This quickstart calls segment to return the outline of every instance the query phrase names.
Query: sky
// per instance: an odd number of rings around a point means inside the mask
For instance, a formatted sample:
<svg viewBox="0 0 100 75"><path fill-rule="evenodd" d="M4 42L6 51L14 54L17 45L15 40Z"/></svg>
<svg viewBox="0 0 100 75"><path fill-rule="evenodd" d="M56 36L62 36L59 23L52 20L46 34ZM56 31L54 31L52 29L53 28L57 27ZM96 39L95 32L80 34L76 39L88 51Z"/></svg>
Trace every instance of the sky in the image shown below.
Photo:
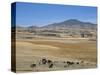
<svg viewBox="0 0 100 75"><path fill-rule="evenodd" d="M84 22L91 22L96 24L97 22L97 8L95 7L83 6L63 5L53 4L49 4L33 3L29 3L17 2L16 5L16 25L23 26L41 26L39 27L50 24L55 23L61 22L69 19L77 19Z"/></svg>

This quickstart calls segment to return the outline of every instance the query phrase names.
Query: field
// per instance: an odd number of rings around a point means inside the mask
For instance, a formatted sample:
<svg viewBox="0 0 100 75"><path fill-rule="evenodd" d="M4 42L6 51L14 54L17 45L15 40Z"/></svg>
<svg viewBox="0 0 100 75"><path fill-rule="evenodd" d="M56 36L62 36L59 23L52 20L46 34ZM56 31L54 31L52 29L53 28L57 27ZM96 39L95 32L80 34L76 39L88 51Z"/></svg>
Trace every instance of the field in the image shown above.
<svg viewBox="0 0 100 75"><path fill-rule="evenodd" d="M47 71L58 70L77 69L92 68L96 68L97 64L97 55L96 40L91 40L88 38L79 38L81 37L73 38L67 38L51 37L39 36L35 36L31 33L20 32L15 35L17 35L16 44L16 68L17 72L22 72L39 71Z"/></svg>

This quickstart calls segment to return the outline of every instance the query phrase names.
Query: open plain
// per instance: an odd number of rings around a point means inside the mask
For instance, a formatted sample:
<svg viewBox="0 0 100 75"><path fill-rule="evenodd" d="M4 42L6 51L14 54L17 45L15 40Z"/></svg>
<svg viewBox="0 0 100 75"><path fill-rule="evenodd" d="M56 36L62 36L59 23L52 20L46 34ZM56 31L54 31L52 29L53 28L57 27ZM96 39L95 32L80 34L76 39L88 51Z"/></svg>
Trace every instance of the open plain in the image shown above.
<svg viewBox="0 0 100 75"><path fill-rule="evenodd" d="M91 40L88 38L65 38L53 37L37 36L33 35L32 33L18 32L17 31L16 47L16 68L17 72L38 71L44 71L59 70L74 69L78 69L91 68L95 68L97 65L97 59L96 44L96 40Z"/></svg>

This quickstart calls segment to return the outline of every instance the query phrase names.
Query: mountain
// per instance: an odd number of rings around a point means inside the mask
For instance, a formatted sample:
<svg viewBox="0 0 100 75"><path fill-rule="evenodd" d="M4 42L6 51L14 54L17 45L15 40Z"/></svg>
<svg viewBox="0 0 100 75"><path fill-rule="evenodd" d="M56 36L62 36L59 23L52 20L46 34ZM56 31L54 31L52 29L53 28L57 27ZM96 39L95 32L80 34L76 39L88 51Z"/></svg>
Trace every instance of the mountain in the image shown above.
<svg viewBox="0 0 100 75"><path fill-rule="evenodd" d="M76 30L81 29L89 29L96 30L97 28L96 29L97 25L96 27L97 24L95 24L88 22L83 22L79 20L75 19L68 19L70 20L66 20L62 22L56 23L54 23L40 27L34 25L26 27L17 26L16 28L19 30L46 30L44 29L49 30L54 29L52 30L59 29L72 29L70 30L74 29L78 29Z"/></svg>
<svg viewBox="0 0 100 75"><path fill-rule="evenodd" d="M95 28L96 26L97 25L89 22L83 22L76 19L70 19L62 22L50 24L42 27L43 28L59 28L57 29L62 28Z"/></svg>
<svg viewBox="0 0 100 75"><path fill-rule="evenodd" d="M37 26L29 26L28 29L39 29L39 27Z"/></svg>

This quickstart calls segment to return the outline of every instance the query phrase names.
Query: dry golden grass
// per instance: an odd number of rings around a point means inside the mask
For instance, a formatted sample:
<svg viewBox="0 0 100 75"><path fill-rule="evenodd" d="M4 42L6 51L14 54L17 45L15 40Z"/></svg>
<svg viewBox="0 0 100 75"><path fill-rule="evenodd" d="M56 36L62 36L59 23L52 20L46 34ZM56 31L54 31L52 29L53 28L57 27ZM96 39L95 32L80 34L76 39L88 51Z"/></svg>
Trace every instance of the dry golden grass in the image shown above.
<svg viewBox="0 0 100 75"><path fill-rule="evenodd" d="M56 50L59 55L57 56L62 56L60 55L64 56L68 55L73 58L72 54L73 55L74 53L74 59L76 55L77 59L78 58L82 59L82 56L84 60L85 59L88 61L92 61L96 62L96 42L93 41L89 42L88 41L84 42L72 43L68 43L62 42L64 43L58 41L60 40L55 41L57 42L50 40L52 41L43 41L45 40L41 41L43 40L39 41L33 40L35 41L29 41L30 43L38 45L44 45L45 47L49 46L59 48L59 50ZM48 47L49 50L47 51L51 51L53 50ZM66 39L65 41L67 41ZM40 49L42 49L41 47Z"/></svg>
<svg viewBox="0 0 100 75"><path fill-rule="evenodd" d="M84 68L91 68L96 67L97 59L96 45L96 41L89 41L86 39L76 39L78 38L72 39L57 39L53 38L51 39L47 38L49 39L41 38L34 38L32 39L18 39L16 43L16 63L17 61L16 67L17 71L40 71L57 70L71 69ZM59 65L57 65L53 68L51 68L51 69L46 66L36 66L38 67L34 69L29 66L33 63L37 63L38 65L39 60L43 59L41 58L46 58L52 60L52 61L56 61L60 62L60 67ZM84 64L76 65L69 67L65 68L61 66L63 65L64 66L63 62L62 64L61 62L66 61L68 60L75 61L81 61L88 62L88 64Z"/></svg>

